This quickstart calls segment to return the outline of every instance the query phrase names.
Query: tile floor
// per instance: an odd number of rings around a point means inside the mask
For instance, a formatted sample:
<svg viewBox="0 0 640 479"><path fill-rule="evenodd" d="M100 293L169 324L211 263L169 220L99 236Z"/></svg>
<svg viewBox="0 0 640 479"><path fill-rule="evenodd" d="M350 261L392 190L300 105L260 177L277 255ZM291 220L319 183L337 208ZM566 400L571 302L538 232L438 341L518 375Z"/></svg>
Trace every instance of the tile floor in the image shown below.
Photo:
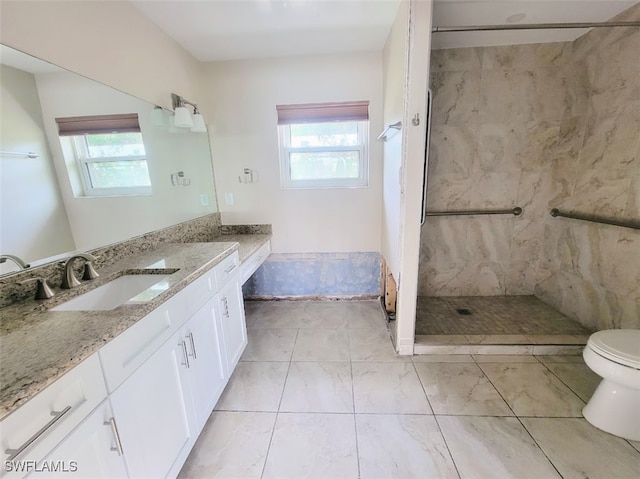
<svg viewBox="0 0 640 479"><path fill-rule="evenodd" d="M581 409L600 379L584 365L580 356L540 356L438 355L399 357L393 351L384 315L376 301L354 302L246 302L249 345L181 473L182 478L474 478L548 478L635 479L640 477L640 443L633 443L595 429L581 417Z"/></svg>

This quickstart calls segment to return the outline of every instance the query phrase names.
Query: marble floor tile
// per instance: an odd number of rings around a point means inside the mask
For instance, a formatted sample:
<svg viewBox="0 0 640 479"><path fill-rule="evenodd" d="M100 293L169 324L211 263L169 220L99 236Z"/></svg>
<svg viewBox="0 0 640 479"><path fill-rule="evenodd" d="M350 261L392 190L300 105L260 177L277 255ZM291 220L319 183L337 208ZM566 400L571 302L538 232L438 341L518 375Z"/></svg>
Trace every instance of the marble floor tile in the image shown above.
<svg viewBox="0 0 640 479"><path fill-rule="evenodd" d="M542 449L565 479L580 478L610 478L623 479L640 477L640 453L636 450L625 440L599 430L591 425L584 419L572 418L523 418L522 422Z"/></svg>
<svg viewBox="0 0 640 479"><path fill-rule="evenodd" d="M382 415L356 414L358 448L361 479L378 478L396 479L427 478L451 479L459 477L434 416L416 415Z"/></svg>
<svg viewBox="0 0 640 479"><path fill-rule="evenodd" d="M466 335L467 340L471 344L530 344L530 341L528 337L524 335L509 335L505 334L503 335Z"/></svg>
<svg viewBox="0 0 640 479"><path fill-rule="evenodd" d="M352 363L355 409L356 413L385 413L408 414L431 414L431 410L417 374L412 363Z"/></svg>
<svg viewBox="0 0 640 479"><path fill-rule="evenodd" d="M543 479L560 478L552 465L532 439L517 418L444 416L438 416L437 420L455 463L462 479L496 479L500 478L521 479Z"/></svg>
<svg viewBox="0 0 640 479"><path fill-rule="evenodd" d="M534 356L528 355L499 355L481 354L473 355L473 359L478 363L484 363L488 362L499 363L538 363L538 360Z"/></svg>
<svg viewBox="0 0 640 479"><path fill-rule="evenodd" d="M351 367L350 362L292 362L288 374L280 407L280 411L289 412L315 412L338 413L350 413L354 412Z"/></svg>
<svg viewBox="0 0 640 479"><path fill-rule="evenodd" d="M358 462L354 418L352 414L319 414L279 413L276 423L264 471L263 478L293 479L312 478L324 479L331 478L358 478Z"/></svg>
<svg viewBox="0 0 640 479"><path fill-rule="evenodd" d="M544 364L553 363L579 363L584 364L584 361L582 355L538 355L540 356L535 356L538 360Z"/></svg>
<svg viewBox="0 0 640 479"><path fill-rule="evenodd" d="M302 329L299 330L292 358L293 361L349 361L350 358L347 329Z"/></svg>
<svg viewBox="0 0 640 479"><path fill-rule="evenodd" d="M542 364L526 363L480 363L481 368L517 416L556 417L581 417L581 411L584 406L583 402Z"/></svg>
<svg viewBox="0 0 640 479"><path fill-rule="evenodd" d="M387 330L387 317L379 301L357 301L346 311L347 321L347 327L350 329L366 329Z"/></svg>
<svg viewBox="0 0 640 479"><path fill-rule="evenodd" d="M351 307L348 301L309 301L305 303L302 317L301 328L321 329L332 329L345 328L347 325L347 312Z"/></svg>
<svg viewBox="0 0 640 479"><path fill-rule="evenodd" d="M513 416L512 412L478 366L473 363L425 363L415 364L418 375L423 385L434 414L455 415L476 415Z"/></svg>
<svg viewBox="0 0 640 479"><path fill-rule="evenodd" d="M243 412L214 412L207 422L178 477L182 479L197 479L205 477L244 478L260 478L262 473L277 413Z"/></svg>
<svg viewBox="0 0 640 479"><path fill-rule="evenodd" d="M420 340L421 344L430 345L452 345L459 344L466 345L470 344L469 341L465 335L421 335Z"/></svg>
<svg viewBox="0 0 640 479"><path fill-rule="evenodd" d="M564 355L581 356L584 346L580 345L533 345L532 354L536 356L553 355Z"/></svg>
<svg viewBox="0 0 640 479"><path fill-rule="evenodd" d="M602 378L592 371L586 364L576 363L547 363L545 366L549 369L565 384L586 403L590 400Z"/></svg>
<svg viewBox="0 0 640 479"><path fill-rule="evenodd" d="M412 361L415 363L450 362L473 362L473 359L471 355L459 354L460 355L444 354L425 354L421 355L416 355L412 356Z"/></svg>
<svg viewBox="0 0 640 479"><path fill-rule="evenodd" d="M570 345L568 344L585 345L589 337L588 333L587 335L529 335L529 338L532 344L543 345L552 345L556 344L561 345Z"/></svg>
<svg viewBox="0 0 640 479"><path fill-rule="evenodd" d="M290 361L294 347L297 334L297 329L247 329L248 344L240 360L243 361Z"/></svg>
<svg viewBox="0 0 640 479"><path fill-rule="evenodd" d="M303 322L305 302L301 301L245 301L245 312L247 327L249 329L300 328Z"/></svg>
<svg viewBox="0 0 640 479"><path fill-rule="evenodd" d="M355 362L411 362L411 356L404 356L398 355L395 351L388 331L380 329L354 329L348 331L349 337L349 345L351 360Z"/></svg>
<svg viewBox="0 0 640 479"><path fill-rule="evenodd" d="M216 406L216 410L245 411L277 411L283 391L289 363L279 362L239 362Z"/></svg>

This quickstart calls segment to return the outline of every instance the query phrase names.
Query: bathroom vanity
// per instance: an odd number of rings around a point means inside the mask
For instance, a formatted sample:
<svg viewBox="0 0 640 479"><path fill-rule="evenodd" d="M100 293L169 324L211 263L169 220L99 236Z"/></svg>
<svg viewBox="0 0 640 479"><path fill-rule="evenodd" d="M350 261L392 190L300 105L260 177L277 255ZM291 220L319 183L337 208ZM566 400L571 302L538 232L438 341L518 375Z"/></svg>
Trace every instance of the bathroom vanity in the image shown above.
<svg viewBox="0 0 640 479"><path fill-rule="evenodd" d="M164 244L152 251L138 255L101 273L105 284L125 274L158 274L158 283L128 302L110 310L82 311L53 309L84 290L38 303L20 304L3 309L3 333L0 348L2 390L1 401L1 444L4 455L3 477L58 476L64 471L76 472L79 477L173 477L177 475L225 387L247 343L241 284L259 267L270 251L269 235L243 235L224 238L221 243ZM83 283L83 288L90 289L101 286Z"/></svg>

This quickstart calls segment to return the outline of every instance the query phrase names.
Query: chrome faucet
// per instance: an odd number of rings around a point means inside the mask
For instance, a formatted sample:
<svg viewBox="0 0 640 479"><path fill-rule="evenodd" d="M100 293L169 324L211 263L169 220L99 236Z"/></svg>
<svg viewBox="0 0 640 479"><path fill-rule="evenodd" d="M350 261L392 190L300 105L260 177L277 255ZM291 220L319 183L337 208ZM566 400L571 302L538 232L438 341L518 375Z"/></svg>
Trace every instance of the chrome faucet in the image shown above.
<svg viewBox="0 0 640 479"><path fill-rule="evenodd" d="M30 265L25 262L20 258L14 255L6 254L4 255L0 255L0 263L4 263L8 260L7 259L11 260L15 263L22 269L26 269L30 267Z"/></svg>
<svg viewBox="0 0 640 479"><path fill-rule="evenodd" d="M86 253L79 253L73 255L66 260L64 264L64 270L61 288L66 289L70 289L80 285L81 283L76 277L73 271L73 264L76 259L84 259L86 262L84 268L83 280L88 280L97 278L99 275L94 268L92 264L97 258L90 254Z"/></svg>

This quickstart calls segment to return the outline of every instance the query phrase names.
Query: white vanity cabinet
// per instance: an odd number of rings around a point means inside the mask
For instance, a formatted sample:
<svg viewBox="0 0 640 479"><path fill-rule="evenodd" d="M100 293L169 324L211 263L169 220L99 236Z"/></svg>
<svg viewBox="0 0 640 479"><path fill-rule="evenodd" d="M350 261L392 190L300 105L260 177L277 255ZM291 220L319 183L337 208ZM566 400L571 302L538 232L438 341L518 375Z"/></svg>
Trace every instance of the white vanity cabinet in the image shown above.
<svg viewBox="0 0 640 479"><path fill-rule="evenodd" d="M116 422L112 413L110 403L105 400L70 434L42 461L38 465L38 470L27 477L36 478L58 478L65 475L87 478L121 479L128 477L123 456Z"/></svg>
<svg viewBox="0 0 640 479"><path fill-rule="evenodd" d="M18 409L3 419L0 425L0 439L3 455L3 466L0 470L0 476L8 478L24 477L66 437L106 398L107 394L97 354L93 354L52 384L43 390Z"/></svg>
<svg viewBox="0 0 640 479"><path fill-rule="evenodd" d="M186 384L195 422L195 430L200 431L206 422L223 390L226 384L228 376L225 360L222 349L221 333L217 318L216 307L217 297L208 301L186 324L180 331L177 347Z"/></svg>
<svg viewBox="0 0 640 479"><path fill-rule="evenodd" d="M130 327L6 418L0 424L0 435L5 461L30 461L30 467L21 471L0 470L1 477L57 477L75 474L79 477L152 478L176 477L226 385L247 344L247 336L241 287L242 273L238 253L236 251ZM47 471L53 467L64 468Z"/></svg>
<svg viewBox="0 0 640 479"><path fill-rule="evenodd" d="M180 363L182 359L179 353L180 334L176 333L113 392L110 397L124 455L131 477L137 478L148 477L165 477L177 458L189 450L193 441L193 433L190 426L194 419L188 417L191 410L188 406Z"/></svg>
<svg viewBox="0 0 640 479"><path fill-rule="evenodd" d="M178 474L194 443L212 411L246 345L246 333L240 281L238 254L234 253L164 304L160 315L155 311L141 320L137 328L132 327L102 349L101 355L109 389L115 385L110 397L130 477L135 478L157 477L174 477ZM150 354L146 345L152 344L168 331L174 332L163 345ZM128 368L132 362L137 364L143 361L132 373ZM143 329L149 331L148 341L144 341ZM135 335L135 341L128 339L129 331Z"/></svg>
<svg viewBox="0 0 640 479"><path fill-rule="evenodd" d="M230 376L238 362L247 344L247 334L242 293L238 274L235 279L227 283L218 293L218 306L219 312L218 316L222 331L223 347L227 367L228 375Z"/></svg>

